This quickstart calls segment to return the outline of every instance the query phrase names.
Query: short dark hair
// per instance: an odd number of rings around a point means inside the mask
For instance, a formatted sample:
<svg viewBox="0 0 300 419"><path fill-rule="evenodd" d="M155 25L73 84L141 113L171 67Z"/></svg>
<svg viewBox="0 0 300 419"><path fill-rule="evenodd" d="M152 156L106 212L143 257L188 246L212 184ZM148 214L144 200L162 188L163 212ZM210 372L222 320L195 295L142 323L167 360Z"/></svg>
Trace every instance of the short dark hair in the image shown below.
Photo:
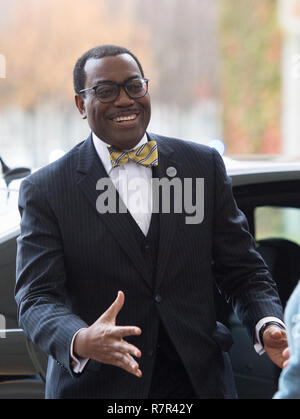
<svg viewBox="0 0 300 419"><path fill-rule="evenodd" d="M74 68L73 73L73 81L74 89L77 94L85 88L85 73L84 69L86 62L90 59L98 59L109 56L116 56L122 54L127 54L131 55L136 62L138 66L141 73L142 77L144 77L144 73L141 65L139 61L135 55L130 51L126 48L114 45L107 44L109 45L105 45L97 46L85 52L77 61Z"/></svg>

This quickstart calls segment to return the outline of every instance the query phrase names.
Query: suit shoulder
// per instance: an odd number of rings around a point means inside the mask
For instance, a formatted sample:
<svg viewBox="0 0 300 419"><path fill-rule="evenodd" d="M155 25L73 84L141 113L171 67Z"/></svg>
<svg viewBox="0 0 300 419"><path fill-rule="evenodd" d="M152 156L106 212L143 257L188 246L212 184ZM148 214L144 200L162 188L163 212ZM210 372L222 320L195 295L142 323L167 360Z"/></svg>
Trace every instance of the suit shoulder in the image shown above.
<svg viewBox="0 0 300 419"><path fill-rule="evenodd" d="M172 156L178 161L186 161L195 162L196 165L200 162L208 167L213 167L216 165L222 164L222 158L217 151L217 150L209 146L192 141L158 135L154 134L150 134L151 136L150 138L157 141L158 145L158 149L163 151Z"/></svg>
<svg viewBox="0 0 300 419"><path fill-rule="evenodd" d="M209 146L202 144L189 140L185 140L174 137L169 137L156 134L150 134L151 138L156 140L161 147L167 147L175 151L190 151L194 153L212 154L214 149Z"/></svg>

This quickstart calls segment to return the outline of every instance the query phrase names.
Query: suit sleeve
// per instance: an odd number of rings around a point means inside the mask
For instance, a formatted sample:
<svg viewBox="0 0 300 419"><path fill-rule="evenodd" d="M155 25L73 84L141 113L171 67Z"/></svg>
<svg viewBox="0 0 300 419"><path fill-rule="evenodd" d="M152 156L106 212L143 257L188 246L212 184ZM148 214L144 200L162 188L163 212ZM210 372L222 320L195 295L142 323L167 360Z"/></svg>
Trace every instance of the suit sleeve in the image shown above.
<svg viewBox="0 0 300 419"><path fill-rule="evenodd" d="M255 324L264 317L272 316L283 319L282 308L276 285L263 259L255 249L255 241L249 232L246 217L238 208L234 199L232 191L231 179L227 176L222 157L214 150L215 170L215 200L214 219L213 252L215 277L218 287L228 300L232 302L234 310L254 340Z"/></svg>
<svg viewBox="0 0 300 419"><path fill-rule="evenodd" d="M68 305L66 294L66 279L63 246L58 223L45 194L33 183L28 178L22 182L19 195L19 208L21 215L21 233L17 240L17 252L16 273L17 279L15 291L15 296L18 306L18 317L20 325L28 337L46 353L50 355L64 368L73 374L70 364L70 347L74 332L83 327L87 327L86 323L73 313Z"/></svg>

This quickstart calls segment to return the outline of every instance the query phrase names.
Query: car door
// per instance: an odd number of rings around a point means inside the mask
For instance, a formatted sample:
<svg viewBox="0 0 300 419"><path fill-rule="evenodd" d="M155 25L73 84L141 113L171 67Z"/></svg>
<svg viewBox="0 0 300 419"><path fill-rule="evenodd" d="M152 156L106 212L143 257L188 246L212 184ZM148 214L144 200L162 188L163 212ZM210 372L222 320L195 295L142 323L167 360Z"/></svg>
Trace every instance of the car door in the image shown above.
<svg viewBox="0 0 300 419"><path fill-rule="evenodd" d="M23 398L27 396L31 398L42 397L44 392L44 381L47 362L47 356L27 339L22 329L19 327L17 319L17 306L14 297L16 262L16 240L19 234L19 222L20 218L17 207L18 193L18 185L11 186L8 191L6 184L0 183L0 398L4 398L11 397L16 398L20 397Z"/></svg>
<svg viewBox="0 0 300 419"><path fill-rule="evenodd" d="M247 217L251 233L256 239L257 249L269 267L278 288L281 300L284 308L289 297L300 278L300 172L278 172L258 175L254 173L237 177L232 177L234 194L238 205ZM278 380L281 370L270 361L266 354L259 356L255 353L252 342L237 318L231 310L227 310L227 324L232 331L234 342L230 354L232 361L238 392L240 398L272 398L277 388Z"/></svg>

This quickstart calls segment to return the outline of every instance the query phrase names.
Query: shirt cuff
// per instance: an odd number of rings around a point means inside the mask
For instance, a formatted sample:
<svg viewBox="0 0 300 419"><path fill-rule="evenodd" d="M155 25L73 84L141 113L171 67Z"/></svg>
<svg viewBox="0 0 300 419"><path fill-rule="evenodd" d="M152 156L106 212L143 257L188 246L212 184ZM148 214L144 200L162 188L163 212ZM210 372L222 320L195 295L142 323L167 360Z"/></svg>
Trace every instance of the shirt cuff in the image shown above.
<svg viewBox="0 0 300 419"><path fill-rule="evenodd" d="M84 329L85 328L81 328L75 333L72 339L70 349L71 364L73 372L78 374L82 372L85 366L89 360L90 359L86 358L75 357L73 349L73 346L76 335L78 334L80 330Z"/></svg>
<svg viewBox="0 0 300 419"><path fill-rule="evenodd" d="M256 343L254 344L254 348L256 352L260 355L261 355L266 352L265 351L262 343L259 336L259 333L261 329L266 323L274 321L280 324L285 328L285 325L282 320L279 319L275 317L264 317L257 323L255 329Z"/></svg>

